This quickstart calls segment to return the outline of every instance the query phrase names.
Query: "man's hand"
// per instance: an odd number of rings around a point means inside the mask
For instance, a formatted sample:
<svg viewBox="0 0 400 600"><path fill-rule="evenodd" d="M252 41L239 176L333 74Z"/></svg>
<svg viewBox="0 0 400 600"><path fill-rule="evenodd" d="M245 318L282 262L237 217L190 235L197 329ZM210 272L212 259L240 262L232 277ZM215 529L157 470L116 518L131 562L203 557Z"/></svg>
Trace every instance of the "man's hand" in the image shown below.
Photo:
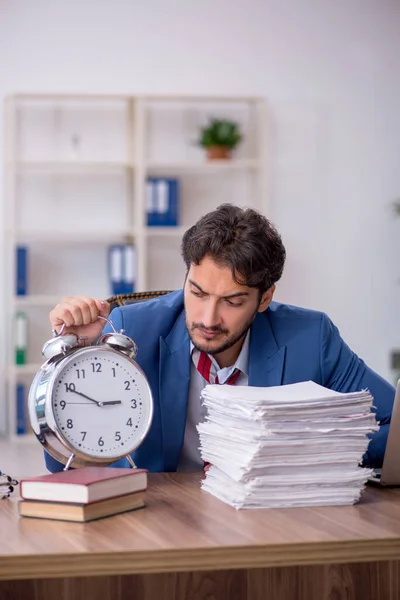
<svg viewBox="0 0 400 600"><path fill-rule="evenodd" d="M99 337L104 327L105 323L102 319L98 319L99 316L108 317L110 310L110 306L107 302L93 299L87 297L78 296L74 297L66 297L50 312L49 317L52 328L58 332L63 324L66 326L63 333L75 333L79 338L84 337L88 345Z"/></svg>

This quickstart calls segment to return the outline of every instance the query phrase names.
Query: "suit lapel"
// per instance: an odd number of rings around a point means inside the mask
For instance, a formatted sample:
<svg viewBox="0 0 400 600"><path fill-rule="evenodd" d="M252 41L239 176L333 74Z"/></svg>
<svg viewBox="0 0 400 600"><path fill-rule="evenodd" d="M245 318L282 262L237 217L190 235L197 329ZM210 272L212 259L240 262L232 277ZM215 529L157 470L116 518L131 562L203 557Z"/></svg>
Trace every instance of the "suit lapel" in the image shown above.
<svg viewBox="0 0 400 600"><path fill-rule="evenodd" d="M160 337L159 393L162 429L163 443L164 471L172 471L176 470L184 437L190 381L190 342L186 327L184 310L182 312L175 324L166 338Z"/></svg>
<svg viewBox="0 0 400 600"><path fill-rule="evenodd" d="M183 442L185 429L190 379L190 341L186 327L184 310L182 311L175 324L166 338L160 337L159 349L160 353L159 382L159 393L162 429L164 464L164 471L172 471L176 470ZM251 328L249 360L249 385L253 386L268 387L282 384L282 379L286 348L278 346L270 325L267 313L257 313Z"/></svg>
<svg viewBox="0 0 400 600"><path fill-rule="evenodd" d="M282 384L283 370L286 350L285 346L279 347L271 328L267 310L265 313L257 313L251 328L249 359L249 385L263 387L277 386Z"/></svg>

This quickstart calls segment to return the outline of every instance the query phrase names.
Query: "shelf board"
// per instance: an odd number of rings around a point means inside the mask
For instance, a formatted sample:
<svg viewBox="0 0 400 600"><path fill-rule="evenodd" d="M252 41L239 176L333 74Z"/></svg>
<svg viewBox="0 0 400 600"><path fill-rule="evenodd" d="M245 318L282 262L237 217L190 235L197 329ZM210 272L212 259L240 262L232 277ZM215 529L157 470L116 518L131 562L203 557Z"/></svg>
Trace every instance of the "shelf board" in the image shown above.
<svg viewBox="0 0 400 600"><path fill-rule="evenodd" d="M197 163L185 161L173 163L160 163L150 161L144 165L148 172L173 172L178 175L181 173L208 173L241 170L255 170L261 167L260 161L256 159L233 159L229 160L216 160L205 162L201 162Z"/></svg>
<svg viewBox="0 0 400 600"><path fill-rule="evenodd" d="M150 227L146 227L146 236L175 237L182 237L187 228L178 226L163 227L161 226L154 226Z"/></svg>
<svg viewBox="0 0 400 600"><path fill-rule="evenodd" d="M75 173L88 173L92 172L99 173L106 173L124 170L133 168L133 164L125 161L83 161L78 160L74 161L47 161L43 160L36 161L27 160L23 161L17 161L15 165L18 171L26 172Z"/></svg>
<svg viewBox="0 0 400 600"><path fill-rule="evenodd" d="M148 94L143 98L147 101L152 102L186 102L198 104L204 102L208 103L211 102L232 104L233 103L246 103L263 102L266 100L262 97L243 96L211 95L197 95L183 94L179 95L163 94Z"/></svg>
<svg viewBox="0 0 400 600"><path fill-rule="evenodd" d="M24 100L55 100L63 102L67 102L72 100L93 101L97 102L102 101L127 100L136 98L139 96L124 94L110 94L78 93L55 93L51 92L47 93L43 92L39 93L22 92L22 93L11 94L5 98L7 99Z"/></svg>
<svg viewBox="0 0 400 600"><path fill-rule="evenodd" d="M9 367L9 372L14 375L18 376L19 375L34 375L41 367L43 363L26 363L28 364L20 365L13 365ZM43 361L44 363L44 358Z"/></svg>
<svg viewBox="0 0 400 600"><path fill-rule="evenodd" d="M14 295L13 300L15 308L34 307L47 307L51 308L62 301L62 294L54 295L49 294L47 295L40 295L30 294L23 296ZM89 294L90 297L97 298L107 298L112 294L104 290L102 293L95 293Z"/></svg>
<svg viewBox="0 0 400 600"><path fill-rule="evenodd" d="M82 93L34 93L27 92L23 93L10 94L6 99L25 100L51 100L63 102L67 102L73 100L98 102L99 101L137 100L169 102L191 102L200 103L205 102L240 103L265 102L265 98L260 96L201 95L183 94L174 95L170 94L104 94Z"/></svg>
<svg viewBox="0 0 400 600"><path fill-rule="evenodd" d="M63 243L70 242L87 244L94 243L109 243L113 241L124 241L135 236L135 231L126 229L113 231L111 229L103 231L79 231L63 232L51 230L38 231L20 230L15 232L15 237L17 241L21 243L34 242Z"/></svg>
<svg viewBox="0 0 400 600"><path fill-rule="evenodd" d="M17 170L24 172L71 173L83 173L87 172L106 173L135 168L133 163L124 162L90 161L31 161L19 161L15 163ZM229 160L218 160L199 162L182 161L172 162L165 162L150 161L145 164L145 169L149 172L160 171L198 173L243 170L258 170L261 166L259 159L231 159Z"/></svg>
<svg viewBox="0 0 400 600"><path fill-rule="evenodd" d="M14 443L20 443L26 445L33 445L37 446L40 442L39 443L38 439L33 432L28 432L24 434L19 434L19 435L14 433L9 436L10 440Z"/></svg>
<svg viewBox="0 0 400 600"><path fill-rule="evenodd" d="M60 295L55 296L53 295L28 295L24 296L14 296L14 302L16 307L38 306L49 307L54 306L59 303L61 299Z"/></svg>

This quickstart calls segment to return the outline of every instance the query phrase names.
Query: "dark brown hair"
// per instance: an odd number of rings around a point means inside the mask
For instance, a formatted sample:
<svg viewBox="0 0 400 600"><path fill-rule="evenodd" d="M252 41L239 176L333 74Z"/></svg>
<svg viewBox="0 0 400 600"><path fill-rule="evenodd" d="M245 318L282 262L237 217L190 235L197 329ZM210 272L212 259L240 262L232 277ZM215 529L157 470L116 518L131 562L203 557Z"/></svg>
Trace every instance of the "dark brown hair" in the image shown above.
<svg viewBox="0 0 400 600"><path fill-rule="evenodd" d="M213 211L205 215L194 225L186 231L182 239L181 252L188 270L191 264L198 265L206 255L213 259L217 264L230 267L235 282L259 289L261 293L267 290L281 278L285 261L286 253L280 235L270 221L257 211L249 208L243 208L229 204L223 204Z"/></svg>

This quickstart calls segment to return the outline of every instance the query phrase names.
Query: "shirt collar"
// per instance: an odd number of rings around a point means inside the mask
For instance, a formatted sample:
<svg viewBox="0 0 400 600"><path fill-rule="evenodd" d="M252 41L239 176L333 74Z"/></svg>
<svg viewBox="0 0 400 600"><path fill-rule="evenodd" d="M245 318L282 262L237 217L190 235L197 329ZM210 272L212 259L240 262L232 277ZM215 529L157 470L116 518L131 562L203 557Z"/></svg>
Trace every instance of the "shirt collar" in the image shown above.
<svg viewBox="0 0 400 600"><path fill-rule="evenodd" d="M224 383L229 377L234 370L236 368L246 375L248 375L249 355L250 329L249 329L244 340L241 350L237 359L233 366L225 367L221 369L215 359L212 355L208 355L216 369L220 383ZM193 343L190 340L190 351L192 355L194 347Z"/></svg>

